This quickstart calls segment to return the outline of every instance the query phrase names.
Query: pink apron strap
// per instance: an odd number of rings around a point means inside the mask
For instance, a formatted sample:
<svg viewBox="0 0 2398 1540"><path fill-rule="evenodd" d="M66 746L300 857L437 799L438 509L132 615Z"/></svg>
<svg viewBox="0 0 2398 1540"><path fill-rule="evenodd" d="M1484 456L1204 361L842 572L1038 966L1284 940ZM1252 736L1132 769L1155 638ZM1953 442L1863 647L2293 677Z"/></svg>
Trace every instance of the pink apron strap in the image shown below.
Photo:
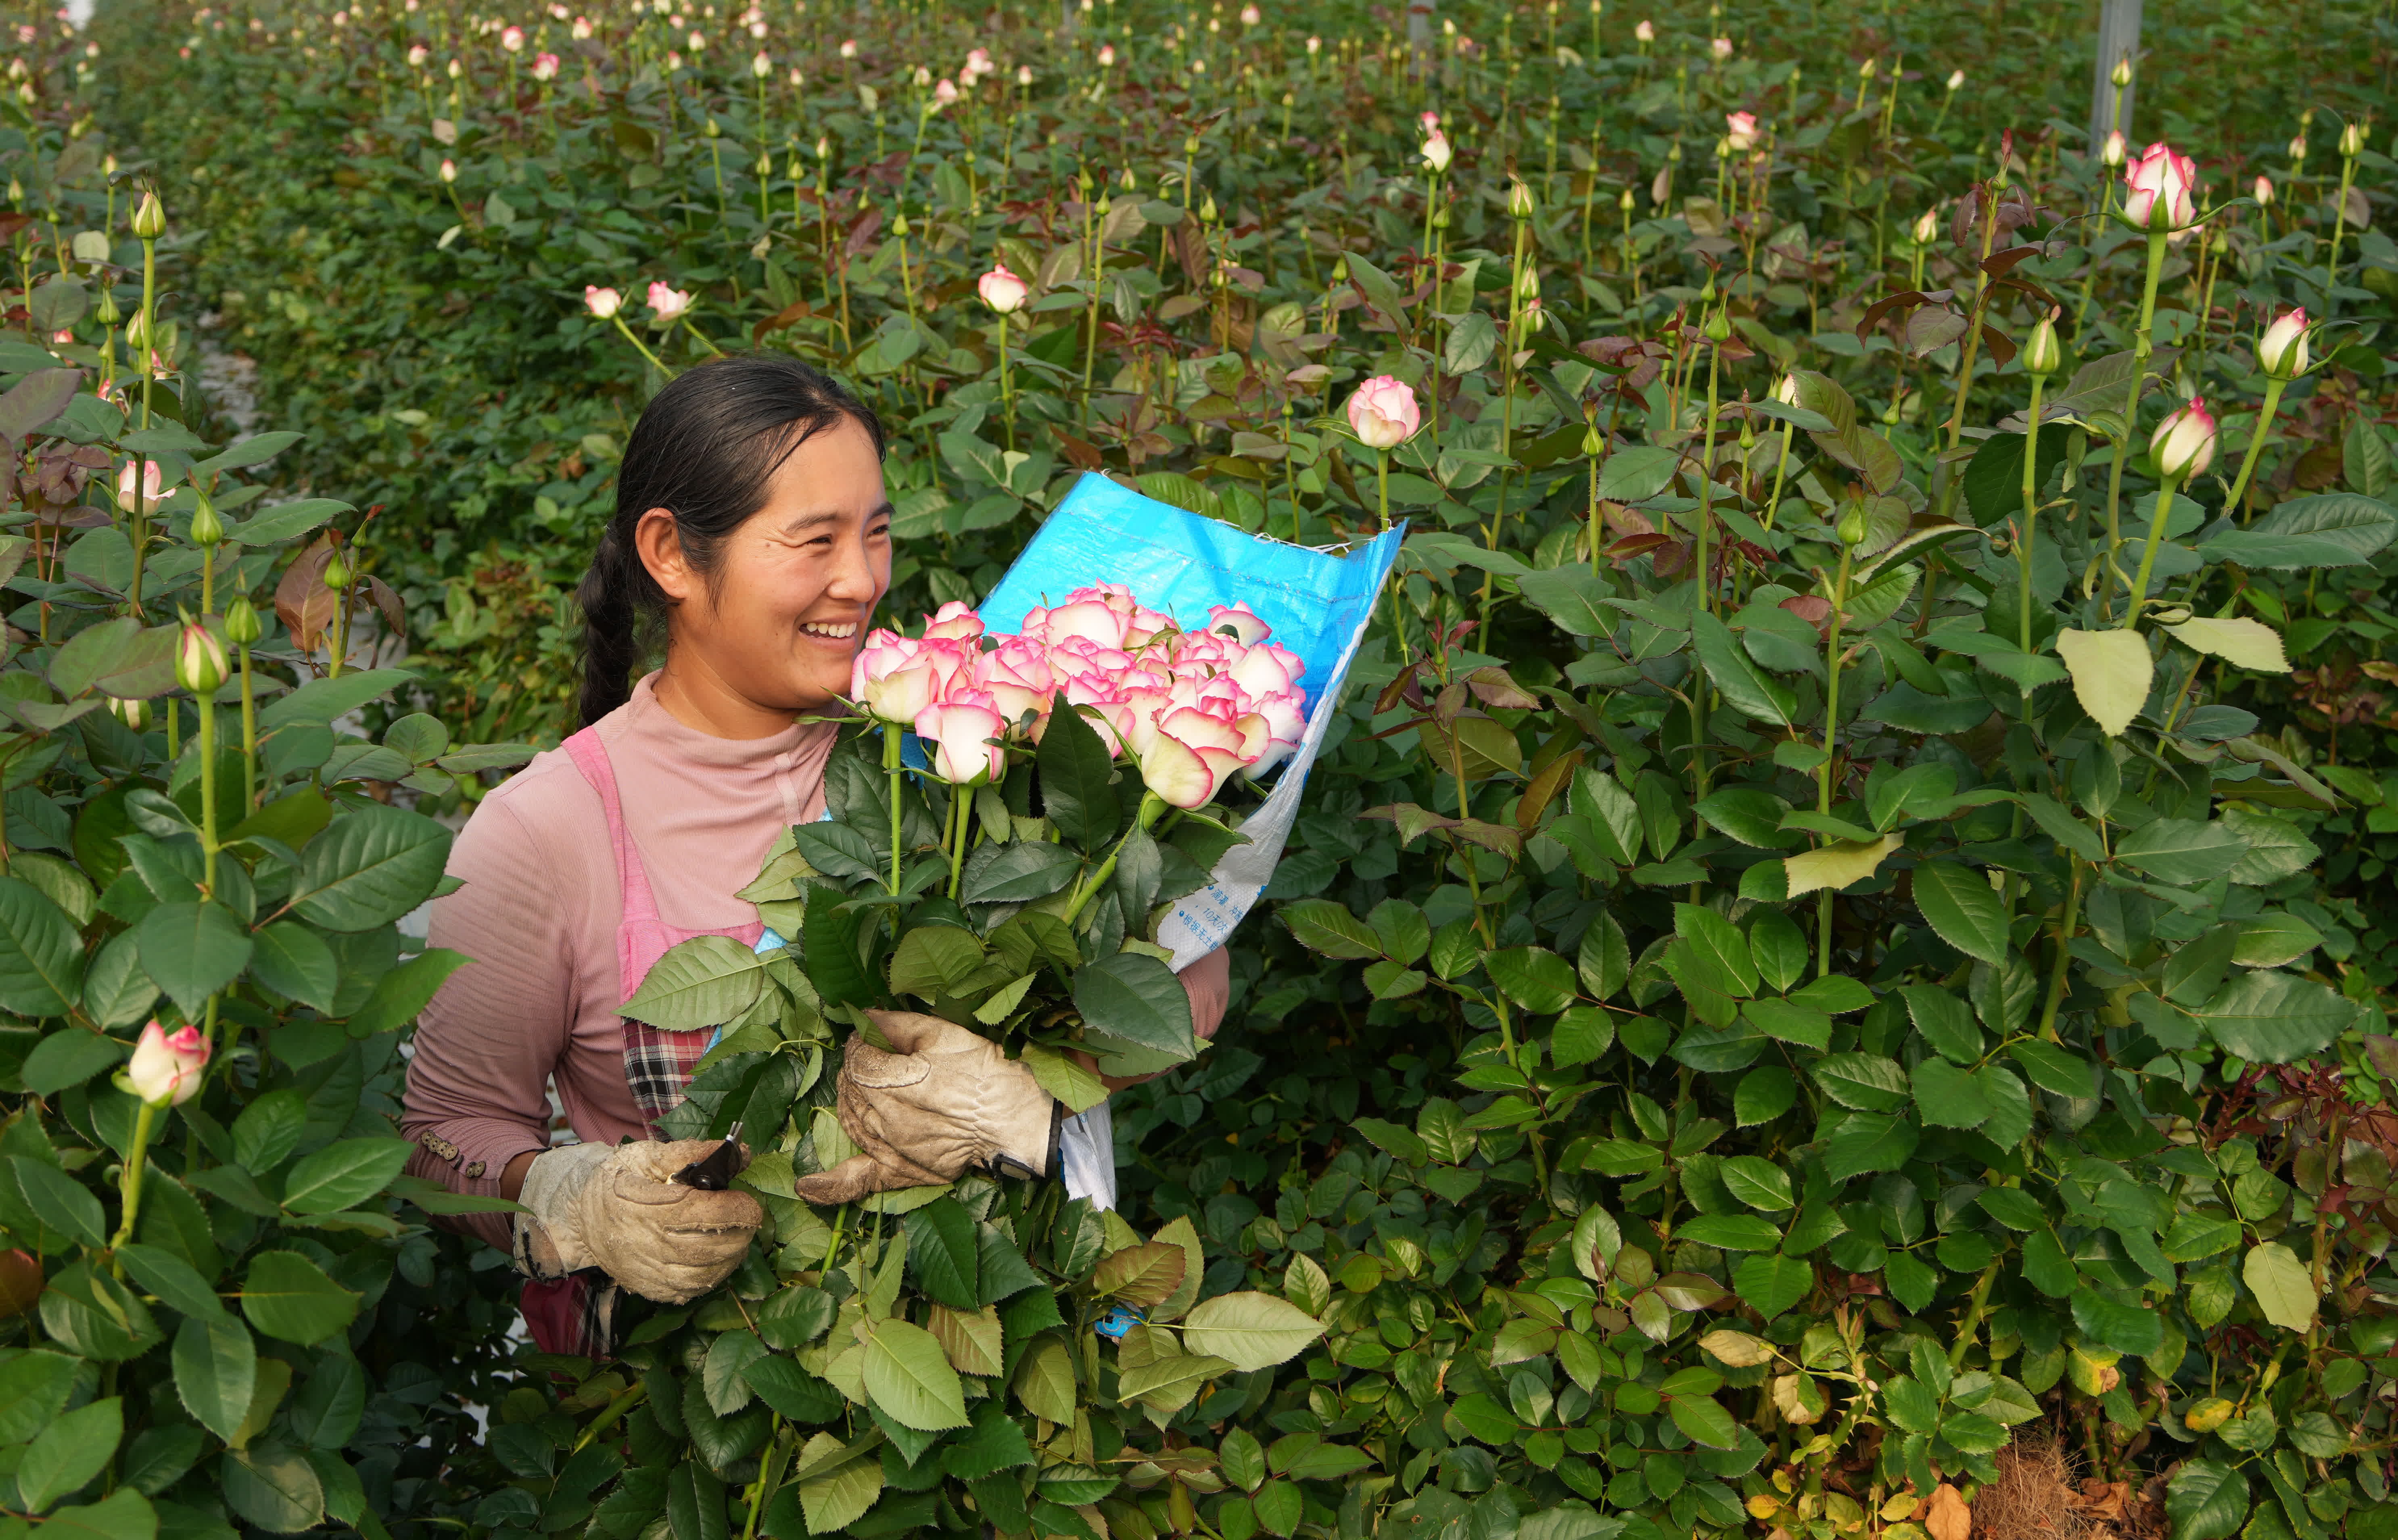
<svg viewBox="0 0 2398 1540"><path fill-rule="evenodd" d="M611 762L594 726L585 728L565 740L564 747L584 777L600 796L615 857L626 921L657 921L657 911L646 874L625 819Z"/></svg>

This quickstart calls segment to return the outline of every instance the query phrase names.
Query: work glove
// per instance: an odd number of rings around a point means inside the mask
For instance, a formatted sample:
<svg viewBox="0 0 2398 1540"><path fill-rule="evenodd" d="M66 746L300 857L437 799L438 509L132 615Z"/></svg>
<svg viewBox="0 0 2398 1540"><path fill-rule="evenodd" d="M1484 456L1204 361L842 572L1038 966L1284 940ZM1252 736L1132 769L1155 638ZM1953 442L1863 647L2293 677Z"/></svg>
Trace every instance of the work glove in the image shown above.
<svg viewBox="0 0 2398 1540"><path fill-rule="evenodd" d="M997 1044L963 1027L923 1014L872 1010L865 1014L894 1051L882 1051L857 1035L850 1040L837 1082L837 1114L843 1130L861 1152L827 1172L799 1179L797 1196L820 1206L851 1202L882 1191L951 1182L972 1167L1001 1174L1044 1176L1056 1169L1056 1146L1063 1107L1039 1086L1028 1066L1006 1058Z"/></svg>
<svg viewBox="0 0 2398 1540"><path fill-rule="evenodd" d="M539 1155L528 1168L519 1201L527 1211L516 1217L514 1251L519 1269L536 1278L553 1278L595 1266L630 1291L662 1304L681 1304L715 1288L739 1264L764 1216L755 1197L736 1190L708 1190L671 1181L674 1174L719 1151L720 1140L569 1145Z"/></svg>

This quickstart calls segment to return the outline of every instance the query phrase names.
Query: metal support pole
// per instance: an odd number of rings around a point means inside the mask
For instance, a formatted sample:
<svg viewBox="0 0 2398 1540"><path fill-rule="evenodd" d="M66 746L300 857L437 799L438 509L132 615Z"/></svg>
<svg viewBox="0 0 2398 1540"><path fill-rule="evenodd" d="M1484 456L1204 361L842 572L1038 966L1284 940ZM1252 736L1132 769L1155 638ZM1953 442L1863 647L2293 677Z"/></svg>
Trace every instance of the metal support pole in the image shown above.
<svg viewBox="0 0 2398 1540"><path fill-rule="evenodd" d="M2127 59L2138 69L2141 0L2101 0L2089 129L2090 147L2094 155L2101 148L2108 134L2120 125L2129 143L2133 139L2135 84L2121 88L2118 115L2118 91L2110 77L2118 63ZM2130 154L2137 155L2137 145L2133 143Z"/></svg>

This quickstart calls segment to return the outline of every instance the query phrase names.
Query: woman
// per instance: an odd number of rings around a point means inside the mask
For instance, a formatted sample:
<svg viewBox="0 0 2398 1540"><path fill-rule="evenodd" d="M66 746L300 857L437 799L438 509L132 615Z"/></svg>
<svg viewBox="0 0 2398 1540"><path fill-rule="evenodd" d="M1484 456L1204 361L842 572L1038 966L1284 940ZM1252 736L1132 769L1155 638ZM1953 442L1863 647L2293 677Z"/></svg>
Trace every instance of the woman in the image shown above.
<svg viewBox="0 0 2398 1540"><path fill-rule="evenodd" d="M655 1139L713 1033L665 1032L622 1020L616 1009L669 946L699 934L761 939L756 911L739 897L782 829L823 816L823 773L838 729L796 718L839 710L855 651L890 581L891 542L879 420L826 375L788 358L727 358L687 371L642 412L619 469L616 509L578 594L586 620L581 731L484 798L455 844L448 869L464 885L433 905L429 942L468 955L420 1019L402 1124L418 1146L409 1169L459 1192L515 1198L527 1213L462 1217L458 1226L510 1250L529 1284L525 1313L545 1347L573 1352L603 1340L606 1291L580 1288L596 1272L650 1299L680 1304L714 1287L737 1265L762 1214L749 1195L673 1181L715 1146ZM915 1102L872 1129L889 1169L956 1175L965 1160L1054 1172L1056 1108L1024 1068L980 1044L935 1043L918 1031L926 1053L911 1082L888 1054L851 1054ZM1228 998L1228 960L1218 952L1184 974L1199 1034L1211 1035ZM664 628L664 667L632 683L643 623ZM551 1148L549 1082L579 1143Z"/></svg>

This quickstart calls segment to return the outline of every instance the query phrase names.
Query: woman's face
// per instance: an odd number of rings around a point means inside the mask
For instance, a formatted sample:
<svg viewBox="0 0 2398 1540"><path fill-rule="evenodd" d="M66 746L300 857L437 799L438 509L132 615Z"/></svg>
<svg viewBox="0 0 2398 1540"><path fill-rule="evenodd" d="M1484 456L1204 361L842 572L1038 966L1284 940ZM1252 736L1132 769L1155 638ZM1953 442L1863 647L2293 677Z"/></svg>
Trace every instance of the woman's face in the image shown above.
<svg viewBox="0 0 2398 1540"><path fill-rule="evenodd" d="M671 601L668 669L678 689L725 706L777 714L818 709L848 692L854 655L891 577L890 510L880 462L868 431L847 418L803 441L775 470L764 507L722 541L712 573L702 574L686 561L669 513L650 509L636 531L640 557Z"/></svg>

